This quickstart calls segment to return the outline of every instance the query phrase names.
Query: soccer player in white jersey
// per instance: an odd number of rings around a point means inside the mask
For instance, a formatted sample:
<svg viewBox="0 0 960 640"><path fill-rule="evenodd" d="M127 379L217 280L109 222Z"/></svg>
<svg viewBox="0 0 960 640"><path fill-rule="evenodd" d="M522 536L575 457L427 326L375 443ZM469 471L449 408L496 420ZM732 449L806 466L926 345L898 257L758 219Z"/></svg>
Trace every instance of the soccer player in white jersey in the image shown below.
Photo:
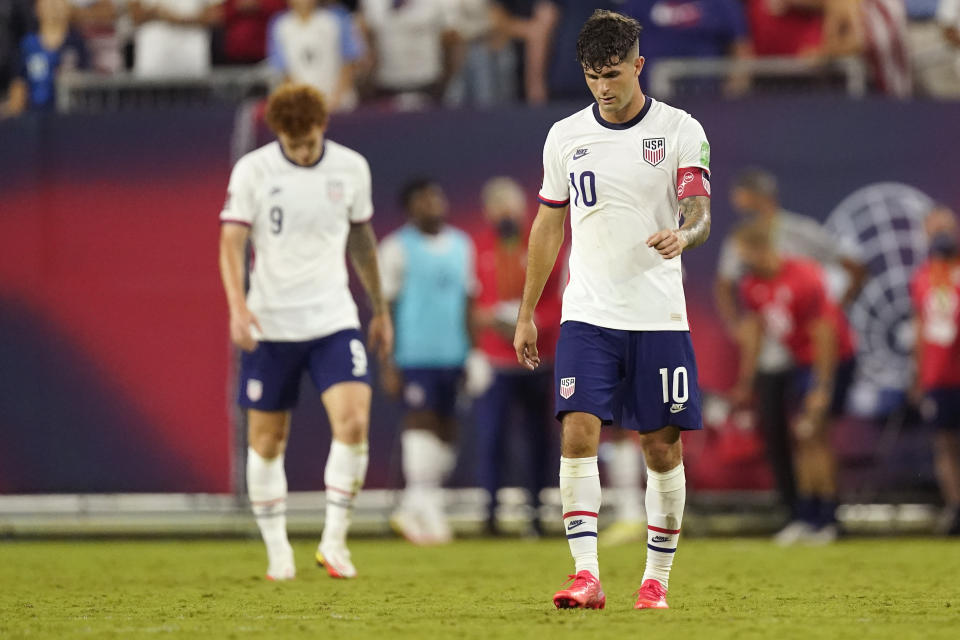
<svg viewBox="0 0 960 640"><path fill-rule="evenodd" d="M552 126L543 148L544 178L539 197L541 205L530 236L526 282L514 342L518 360L532 370L540 363L533 313L562 243L567 209L571 211L572 245L555 364L557 416L562 422L560 481L565 530L576 567L570 586L553 596L557 608L603 608L606 600L600 583L597 549L597 516L601 502L597 455L601 425L615 423L639 432L647 468L646 511L648 518L647 561L635 608L666 608L668 577L677 546L686 497L680 431L702 428L697 372L686 315L680 254L705 242L710 232L709 146L701 125L688 114L642 94L638 81L645 59L638 54L639 23L620 14L599 10L583 25L576 49L595 103Z"/></svg>
<svg viewBox="0 0 960 640"><path fill-rule="evenodd" d="M325 138L328 112L322 94L310 86L284 85L269 97L265 119L279 139L243 156L235 165L230 180L227 201L221 214L220 267L230 311L230 332L233 342L243 350L238 402L248 410L249 444L246 474L252 508L268 551L267 579L286 580L295 577L293 553L287 538L285 513L287 489L283 458L290 426L290 411L297 402L300 379L306 369L320 393L332 427L332 442L325 470L326 520L315 560L334 578L350 578L356 575L346 543L352 505L365 477L368 461L367 437L371 399L370 376L356 306L349 290L345 254L349 256L374 308L369 327L369 344L384 358L392 349L392 324L380 288L375 237L369 222L372 214L370 169L365 159L356 152ZM249 239L255 252L248 295L244 294L244 254Z"/></svg>

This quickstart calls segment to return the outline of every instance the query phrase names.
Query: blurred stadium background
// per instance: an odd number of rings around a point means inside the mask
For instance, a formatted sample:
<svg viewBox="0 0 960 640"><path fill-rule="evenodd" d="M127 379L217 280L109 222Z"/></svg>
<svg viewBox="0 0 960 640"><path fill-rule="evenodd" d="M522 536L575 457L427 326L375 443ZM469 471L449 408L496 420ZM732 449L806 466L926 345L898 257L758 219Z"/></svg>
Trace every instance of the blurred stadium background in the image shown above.
<svg viewBox="0 0 960 640"><path fill-rule="evenodd" d="M404 222L396 193L411 175L433 175L449 194L452 223L474 233L482 224L480 188L491 176L508 175L522 182L534 210L543 139L550 125L590 101L571 47L584 16L601 6L634 13L651 33L646 88L652 95L692 112L707 130L714 151L712 242L685 257L687 298L704 391L713 397L708 431L685 438L691 496L687 529L694 533L767 533L782 522L758 430L726 421L722 396L733 382L735 349L718 322L711 295L721 241L736 221L726 196L737 171L757 165L778 175L783 205L826 223L840 242L860 245L872 278L850 314L860 334L860 369L849 412L835 434L841 457L841 521L854 533L928 533L940 506L931 461L931 434L906 404L912 334L907 281L927 252L920 222L934 201L960 207L956 160L960 128L960 8L955 0L683 2L443 1L361 2L318 4L334 14L352 44L337 48L338 109L328 135L368 157L374 178L375 228L381 237ZM287 3L253 0L5 0L0 3L0 81L0 324L0 536L95 535L255 535L243 493L244 426L233 401L234 363L216 262L218 217L232 160L270 138L262 122L262 97L297 66L267 49L286 46L270 24ZM315 535L322 520L322 464L329 438L318 395L305 383L288 454L291 532ZM375 394L369 479L357 507L356 531L384 534L400 479L397 404ZM486 495L475 487L471 406L461 405L460 459L446 499L458 532L480 532ZM541 514L531 514L522 489L504 489L500 518L518 531L530 516L559 527L559 496L547 489ZM38 57L29 35L65 20L85 49ZM181 61L171 53L196 40L202 53ZM510 469L522 468L526 453L518 441ZM385 51L410 51L410 58L391 62Z"/></svg>

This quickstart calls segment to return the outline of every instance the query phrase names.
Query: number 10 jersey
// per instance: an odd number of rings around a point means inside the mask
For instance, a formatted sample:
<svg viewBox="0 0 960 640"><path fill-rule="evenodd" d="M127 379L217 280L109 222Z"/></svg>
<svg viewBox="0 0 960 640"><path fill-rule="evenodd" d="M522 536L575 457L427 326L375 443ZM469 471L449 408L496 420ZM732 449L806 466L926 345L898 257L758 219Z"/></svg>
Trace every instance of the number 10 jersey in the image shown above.
<svg viewBox="0 0 960 640"><path fill-rule="evenodd" d="M701 125L686 112L647 97L643 110L631 121L617 125L604 121L596 104L554 124L547 136L543 153L544 177L539 199L543 205L560 208L570 205L572 246L569 262L570 280L563 297L562 322L573 320L611 329L655 331L688 331L680 258L665 260L645 242L658 230L679 228L679 199L693 195L709 195L709 145Z"/></svg>

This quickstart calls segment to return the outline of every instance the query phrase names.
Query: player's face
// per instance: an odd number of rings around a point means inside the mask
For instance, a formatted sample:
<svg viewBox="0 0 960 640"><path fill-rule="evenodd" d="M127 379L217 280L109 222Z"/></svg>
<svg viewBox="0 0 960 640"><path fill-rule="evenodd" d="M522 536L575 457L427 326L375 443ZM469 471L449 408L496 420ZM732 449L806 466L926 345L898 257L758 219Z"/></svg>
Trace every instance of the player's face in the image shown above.
<svg viewBox="0 0 960 640"><path fill-rule="evenodd" d="M448 202L442 189L435 185L430 185L421 190L411 199L410 212L413 222L421 229L429 233L435 233L439 231L448 212Z"/></svg>
<svg viewBox="0 0 960 640"><path fill-rule="evenodd" d="M307 135L300 137L293 137L284 133L277 135L287 157L302 166L311 166L319 159L323 149L323 142L324 128L316 125Z"/></svg>
<svg viewBox="0 0 960 640"><path fill-rule="evenodd" d="M744 188L734 188L731 192L731 203L736 212L741 215L748 216L754 216L768 209L770 204L768 198L754 191Z"/></svg>
<svg viewBox="0 0 960 640"><path fill-rule="evenodd" d="M316 8L317 0L289 0L289 5L292 10L296 12L305 13L311 12Z"/></svg>
<svg viewBox="0 0 960 640"><path fill-rule="evenodd" d="M607 113L614 114L625 109L630 105L639 89L638 78L644 64L644 57L636 55L632 55L617 65L605 66L598 73L595 69L584 68L586 82L601 110Z"/></svg>
<svg viewBox="0 0 960 640"><path fill-rule="evenodd" d="M756 275L763 277L769 277L776 274L778 262L776 254L768 244L763 244L755 243L741 239L738 243L738 250L742 261L747 270Z"/></svg>

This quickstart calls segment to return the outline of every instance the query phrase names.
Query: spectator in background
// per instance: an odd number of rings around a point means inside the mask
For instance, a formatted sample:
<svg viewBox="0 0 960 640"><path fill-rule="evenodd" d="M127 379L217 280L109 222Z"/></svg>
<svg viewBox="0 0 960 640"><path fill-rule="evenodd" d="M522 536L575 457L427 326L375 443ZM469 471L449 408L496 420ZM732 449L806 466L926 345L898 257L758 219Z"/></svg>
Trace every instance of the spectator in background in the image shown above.
<svg viewBox="0 0 960 640"><path fill-rule="evenodd" d="M474 325L478 333L478 345L494 370L492 384L475 404L478 447L476 452L479 485L491 496L487 528L489 533L497 533L496 512L498 491L502 484L504 467L511 459L506 446L511 431L521 430L525 436L528 454L523 469L524 485L531 497L533 512L533 533L540 533L539 513L540 493L546 484L553 457L551 450L553 375L551 366L542 366L533 372L518 364L512 343L525 278L526 250L530 224L527 214L526 197L520 185L510 178L498 177L487 181L482 192L486 226L474 236L477 253L477 274L479 290L474 316ZM549 365L559 331L562 285L560 270L556 270L545 288L546 292L536 314L545 364Z"/></svg>
<svg viewBox="0 0 960 640"><path fill-rule="evenodd" d="M210 28L222 21L222 0L130 0L130 10L136 29L134 40L134 71L138 76L148 78L194 78L208 75L211 68L211 37Z"/></svg>
<svg viewBox="0 0 960 640"><path fill-rule="evenodd" d="M465 233L446 223L448 202L441 187L430 179L420 178L408 182L401 194L401 201L409 219L408 223L381 241L380 264L384 297L391 301L395 320L395 350L392 362L385 363L381 372L386 390L393 395L401 393L406 409L401 440L402 467L406 485L400 506L392 518L393 527L415 545L444 544L453 538L444 510L442 485L456 464L456 399L473 339L471 327L473 298L476 292L475 253L472 241Z"/></svg>
<svg viewBox="0 0 960 640"><path fill-rule="evenodd" d="M744 0L751 34L753 52L758 56L813 56L819 53L822 45L824 19L820 0Z"/></svg>
<svg viewBox="0 0 960 640"><path fill-rule="evenodd" d="M448 105L457 106L464 104L486 107L509 102L516 98L516 79L517 57L508 32L503 29L494 29L494 20L503 15L490 0L455 0L454 27L463 39L465 48L463 65L451 82L445 98Z"/></svg>
<svg viewBox="0 0 960 640"><path fill-rule="evenodd" d="M552 26L552 11L544 0L496 0L491 3L492 38L494 43L509 41L517 60L516 72L523 87L524 98L531 104L541 104L547 101L547 86L545 77L534 72L545 68L545 59L548 54L550 33Z"/></svg>
<svg viewBox="0 0 960 640"><path fill-rule="evenodd" d="M818 0L822 3L825 18L822 56L828 57L860 56L868 63L875 88L883 94L900 98L909 98L914 90L911 64L907 48L907 18L903 0Z"/></svg>
<svg viewBox="0 0 960 640"><path fill-rule="evenodd" d="M452 5L447 0L362 0L358 5L367 36L374 53L373 85L376 97L392 99L397 108L417 108L430 101L439 101L444 95L450 82L462 65L463 55L463 40L455 27L455 16Z"/></svg>
<svg viewBox="0 0 960 640"><path fill-rule="evenodd" d="M640 52L646 59L644 73L641 78L650 78L660 60L667 58L724 58L745 59L751 57L751 46L743 4L738 0L626 0L622 12L637 19L643 27L640 43ZM735 94L743 93L748 87L749 75L733 75L727 85L728 93Z"/></svg>
<svg viewBox="0 0 960 640"><path fill-rule="evenodd" d="M230 64L246 64L255 63L265 59L267 54L267 27L272 17L286 8L287 4L285 0L225 0L223 7L224 47L224 59Z"/></svg>
<svg viewBox="0 0 960 640"><path fill-rule="evenodd" d="M853 247L844 247L814 219L787 211L781 205L776 177L763 169L751 168L743 171L736 177L731 193L731 204L742 219L765 221L772 229L772 238L776 249L786 255L805 257L825 266L839 266L847 273L848 287L840 299L845 307L854 300L862 287L867 274ZM781 498L785 505L794 505L797 498L788 420L788 408L785 400L795 363L787 346L768 334L757 357L754 381L757 412L767 448L767 453ZM741 343L748 338L738 300L737 289L746 272L732 236L725 239L721 248L715 284L715 302L721 319L731 335Z"/></svg>
<svg viewBox="0 0 960 640"><path fill-rule="evenodd" d="M835 541L839 533L836 518L837 496L836 458L830 435L832 420L842 415L855 369L853 335L842 311L828 296L824 273L816 262L785 254L777 241L771 221L757 218L741 226L736 233L736 247L746 270L741 286L741 296L747 311L741 344L740 373L734 393L734 401L741 405L752 395L757 360L764 337L770 336L787 347L795 364L789 385L780 391L782 403L793 405L789 437L795 448L794 468L797 497L793 504L791 522L775 536L778 543L786 545L802 542L825 544Z"/></svg>
<svg viewBox="0 0 960 640"><path fill-rule="evenodd" d="M39 27L37 31L26 36L21 43L19 53L20 67L18 76L11 84L7 101L0 108L0 116L16 116L28 109L37 111L52 110L55 106L56 79L58 74L71 70L88 68L88 53L82 38L70 25L70 7L67 0L36 0L36 11Z"/></svg>
<svg viewBox="0 0 960 640"><path fill-rule="evenodd" d="M289 0L290 10L279 14L269 26L268 49L270 65L294 81L312 85L327 96L332 110L350 110L356 106L357 98L355 87L355 65L364 53L365 47L349 13L342 6L318 6L317 0Z"/></svg>
<svg viewBox="0 0 960 640"><path fill-rule="evenodd" d="M90 65L92 69L102 73L116 73L124 68L124 60L117 25L119 16L118 5L124 0L70 0L72 7L72 21L83 37L90 54Z"/></svg>
<svg viewBox="0 0 960 640"><path fill-rule="evenodd" d="M19 44L24 37L35 29L34 22L33 0L7 0L0 3L0 103L4 99L10 83L19 71L17 67Z"/></svg>
<svg viewBox="0 0 960 640"><path fill-rule="evenodd" d="M960 536L960 256L958 222L953 212L944 207L938 207L931 212L924 223L929 242L929 259L913 276L911 288L916 320L916 339L914 353L916 368L916 377L911 393L913 401L918 404L925 419L936 428L934 454L935 472L946 508L940 526L941 533Z"/></svg>

